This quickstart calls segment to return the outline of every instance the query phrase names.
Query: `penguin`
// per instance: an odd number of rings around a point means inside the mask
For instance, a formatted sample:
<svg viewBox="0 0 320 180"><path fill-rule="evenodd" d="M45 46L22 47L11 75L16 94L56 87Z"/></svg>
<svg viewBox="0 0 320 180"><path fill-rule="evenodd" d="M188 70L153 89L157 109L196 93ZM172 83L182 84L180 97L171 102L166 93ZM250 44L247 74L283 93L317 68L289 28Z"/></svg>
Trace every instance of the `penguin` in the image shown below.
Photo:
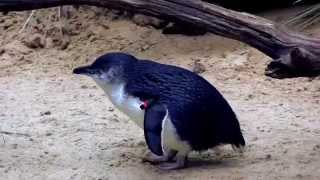
<svg viewBox="0 0 320 180"><path fill-rule="evenodd" d="M74 74L86 75L92 78L105 92L113 104L121 111L131 118L137 125L143 129L146 143L150 151L146 156L144 160L157 165L162 169L170 170L184 168L187 164L187 158L190 151L204 151L222 144L230 144L234 149L241 150L245 147L245 141L236 115L224 97L218 91L215 87L202 77L186 69L175 66L158 63L150 60L139 59L129 54L118 52L111 52L97 58L91 65L79 67L73 70Z"/></svg>

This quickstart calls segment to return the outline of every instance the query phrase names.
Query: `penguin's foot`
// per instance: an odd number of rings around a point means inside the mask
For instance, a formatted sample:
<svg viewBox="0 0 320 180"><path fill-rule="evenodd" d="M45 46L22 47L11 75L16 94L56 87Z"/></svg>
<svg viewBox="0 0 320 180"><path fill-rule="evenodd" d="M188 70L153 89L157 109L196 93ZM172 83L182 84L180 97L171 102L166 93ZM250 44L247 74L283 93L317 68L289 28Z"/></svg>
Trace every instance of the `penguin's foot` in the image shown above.
<svg viewBox="0 0 320 180"><path fill-rule="evenodd" d="M176 156L177 152L172 150L169 151L165 154L167 155L159 156L151 152L147 152L143 159L141 160L144 162L148 162L152 164L160 164L160 163L172 161L172 159Z"/></svg>
<svg viewBox="0 0 320 180"><path fill-rule="evenodd" d="M183 156L185 157L177 157L177 160L174 162L165 162L160 164L159 167L160 169L165 170L173 170L185 168L187 165L187 157Z"/></svg>
<svg viewBox="0 0 320 180"><path fill-rule="evenodd" d="M144 162L148 162L152 164L158 164L160 163L169 161L169 160L168 156L159 156L151 152L149 152L143 157L142 161Z"/></svg>

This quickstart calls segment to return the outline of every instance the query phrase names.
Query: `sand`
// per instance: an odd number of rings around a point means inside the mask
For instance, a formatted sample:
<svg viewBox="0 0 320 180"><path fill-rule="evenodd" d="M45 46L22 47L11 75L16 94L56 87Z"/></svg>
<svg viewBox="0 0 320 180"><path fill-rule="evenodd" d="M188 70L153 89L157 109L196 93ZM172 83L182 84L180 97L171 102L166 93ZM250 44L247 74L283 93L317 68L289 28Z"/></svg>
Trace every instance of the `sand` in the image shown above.
<svg viewBox="0 0 320 180"><path fill-rule="evenodd" d="M112 16L109 11L81 8L79 12L72 12L70 19L60 22L55 9L37 11L31 23L23 32L19 32L29 13L11 13L7 16L0 16L0 179L7 180L79 180L99 180L128 179L132 180L167 179L231 179L235 180L280 179L320 179L320 78L299 78L279 80L264 76L264 70L270 58L242 43L210 34L196 37L188 37L180 35L164 36L161 32L150 27L137 26L125 17ZM114 108L102 91L93 81L85 77L73 75L72 68L90 63L98 56L111 51L128 52L138 57L151 59L163 63L177 65L192 70L195 61L204 66L206 71L200 74L217 87L230 103L238 116L247 144L245 153L241 155L235 152L228 146L221 147L221 152L211 151L191 154L189 168L175 171L163 171L152 165L140 161L147 149L144 142L143 131L124 115ZM316 36L320 28L315 28L306 31ZM63 38L60 31L61 25L67 34ZM279 14L271 14L278 18Z"/></svg>

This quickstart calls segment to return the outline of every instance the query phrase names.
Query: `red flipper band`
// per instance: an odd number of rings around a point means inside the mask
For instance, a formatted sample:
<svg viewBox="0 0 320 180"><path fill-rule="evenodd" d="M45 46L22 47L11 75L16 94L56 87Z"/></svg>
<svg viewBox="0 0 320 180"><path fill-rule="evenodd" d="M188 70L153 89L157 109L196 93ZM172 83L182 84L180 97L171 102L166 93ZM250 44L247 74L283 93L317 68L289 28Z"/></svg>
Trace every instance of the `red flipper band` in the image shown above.
<svg viewBox="0 0 320 180"><path fill-rule="evenodd" d="M144 110L145 109L148 107L148 102L147 101L143 101Z"/></svg>
<svg viewBox="0 0 320 180"><path fill-rule="evenodd" d="M140 105L140 109L145 110L148 106L148 101L146 100L142 102L144 103Z"/></svg>

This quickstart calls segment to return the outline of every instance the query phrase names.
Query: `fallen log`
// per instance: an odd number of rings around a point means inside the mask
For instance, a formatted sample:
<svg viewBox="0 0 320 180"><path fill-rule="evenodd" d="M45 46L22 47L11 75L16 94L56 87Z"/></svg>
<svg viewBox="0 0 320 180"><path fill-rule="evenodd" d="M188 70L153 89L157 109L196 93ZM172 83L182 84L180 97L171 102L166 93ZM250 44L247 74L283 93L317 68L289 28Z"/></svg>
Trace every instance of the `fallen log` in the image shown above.
<svg viewBox="0 0 320 180"><path fill-rule="evenodd" d="M243 42L261 51L273 59L266 69L266 75L276 78L284 78L304 76L315 76L320 75L320 39L310 37L291 31L287 28L269 20L245 13L242 13L230 10L198 0L40 0L36 1L32 0L0 0L0 11L3 12L29 10L66 5L89 5L130 11L147 15L158 17L169 21L181 23L188 23L205 29L215 34Z"/></svg>

